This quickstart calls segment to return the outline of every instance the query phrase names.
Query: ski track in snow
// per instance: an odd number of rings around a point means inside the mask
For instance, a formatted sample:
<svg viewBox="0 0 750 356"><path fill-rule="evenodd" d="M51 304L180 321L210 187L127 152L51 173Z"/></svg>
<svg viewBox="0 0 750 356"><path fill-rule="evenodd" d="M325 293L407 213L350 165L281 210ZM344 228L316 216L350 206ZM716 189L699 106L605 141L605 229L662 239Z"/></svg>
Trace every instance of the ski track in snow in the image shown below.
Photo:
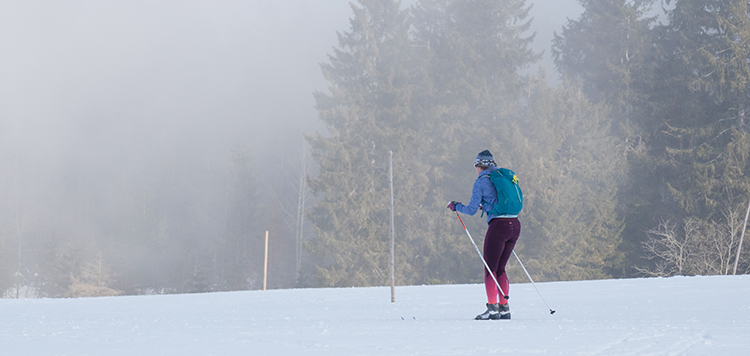
<svg viewBox="0 0 750 356"><path fill-rule="evenodd" d="M553 316L530 284L514 284L511 288L511 321L476 321L472 318L484 310L484 288L480 285L409 286L396 288L396 303L391 303L389 287L279 290L177 295L115 297L100 298L0 300L0 341L4 355L406 355L740 355L750 354L750 276L712 276L540 283L536 284L555 312Z"/></svg>

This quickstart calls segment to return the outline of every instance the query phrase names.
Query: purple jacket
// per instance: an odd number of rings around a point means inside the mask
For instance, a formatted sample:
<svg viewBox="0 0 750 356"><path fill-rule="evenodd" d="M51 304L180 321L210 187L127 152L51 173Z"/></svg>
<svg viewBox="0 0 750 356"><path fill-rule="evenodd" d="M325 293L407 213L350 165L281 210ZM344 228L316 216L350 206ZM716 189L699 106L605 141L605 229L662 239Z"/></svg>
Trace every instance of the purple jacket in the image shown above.
<svg viewBox="0 0 750 356"><path fill-rule="evenodd" d="M493 206L498 204L497 192L495 187L488 175L493 171L497 169L497 167L489 167L489 168L481 172L473 184L471 200L467 206L461 203L455 203L456 211L473 216L478 210L481 205L484 212L491 210ZM490 220L497 217L496 215L487 214L487 223L489 224Z"/></svg>

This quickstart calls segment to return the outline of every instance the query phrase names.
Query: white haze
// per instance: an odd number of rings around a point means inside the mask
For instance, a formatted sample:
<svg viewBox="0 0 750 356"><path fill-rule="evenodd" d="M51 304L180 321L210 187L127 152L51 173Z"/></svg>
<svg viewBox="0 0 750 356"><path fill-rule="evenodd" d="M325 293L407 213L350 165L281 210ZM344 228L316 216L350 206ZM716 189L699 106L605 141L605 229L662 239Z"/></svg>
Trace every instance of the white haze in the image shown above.
<svg viewBox="0 0 750 356"><path fill-rule="evenodd" d="M194 150L193 154L222 154L234 140L252 141L252 149L257 156L273 156L284 150L278 143L301 142L301 133L320 130L311 92L326 88L319 67L336 42L336 31L347 28L351 10L345 1L326 2L310 1L281 2L261 1L138 1L116 2L80 1L3 2L0 6L0 125L0 147L12 162L37 162L33 173L56 173L51 166L79 160L85 166L96 166L99 160L137 161L163 150Z"/></svg>
<svg viewBox="0 0 750 356"><path fill-rule="evenodd" d="M41 248L49 241L84 246L89 256L101 250L111 260L118 254L125 233L153 240L153 234L127 232L139 227L124 213L139 210L145 216L159 208L163 217L168 209L180 217L169 222L182 225L191 218L183 211L197 206L224 209L224 205L215 202L225 199L230 151L239 145L249 148L262 196L256 205L268 208L272 188L278 186L280 171L298 167L304 133L326 132L316 113L313 92L328 90L320 69L337 44L337 32L349 32L352 13L349 1L248 1L240 0L200 1L72 1L34 0L0 2L0 219L0 245L9 257L0 266L6 274L39 264L31 256L42 258ZM575 0L536 0L531 15L537 36L533 48L546 54L541 64L550 78L556 78L549 51L552 33L581 10ZM170 239L182 241L191 227L171 231ZM216 229L206 224L194 235L209 238ZM157 251L137 251L152 264ZM166 258L163 265L153 265L151 271L178 264ZM144 261L113 261L120 265L144 265ZM132 258L122 251L122 259Z"/></svg>
<svg viewBox="0 0 750 356"><path fill-rule="evenodd" d="M276 144L301 141L301 133L322 130L314 108L313 91L327 89L319 67L337 43L336 31L348 31L351 13L348 1L136 1L122 2L72 1L40 1L4 2L0 7L0 46L0 145L4 153L36 160L45 166L83 155L101 155L129 160L151 155L149 151L191 148L210 153L223 152L228 142L249 138L256 155L275 160L283 148ZM570 17L575 17L581 12L576 0L535 0L532 14L537 35L533 48L546 53L541 65L555 79L549 47L552 35Z"/></svg>
<svg viewBox="0 0 750 356"><path fill-rule="evenodd" d="M576 20L583 10L578 0L537 0L529 2L533 5L529 15L533 18L532 23L531 31L536 33L532 47L535 52L542 53L542 57L537 64L531 66L524 73L534 75L540 70L544 70L545 74L550 85L556 85L559 81L559 73L555 70L551 48L555 31L559 34L562 32L562 27L567 24L568 20Z"/></svg>

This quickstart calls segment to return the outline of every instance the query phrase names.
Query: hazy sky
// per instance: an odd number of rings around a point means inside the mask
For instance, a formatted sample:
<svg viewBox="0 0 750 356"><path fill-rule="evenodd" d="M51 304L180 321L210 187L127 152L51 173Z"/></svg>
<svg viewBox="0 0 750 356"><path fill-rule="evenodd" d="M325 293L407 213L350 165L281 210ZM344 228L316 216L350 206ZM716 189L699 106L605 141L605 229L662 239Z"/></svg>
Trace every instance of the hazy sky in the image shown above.
<svg viewBox="0 0 750 356"><path fill-rule="evenodd" d="M313 132L321 129L311 92L327 88L319 67L336 44L336 31L348 31L351 14L348 0L247 1L157 1L135 0L113 2L91 1L29 1L0 2L0 129L0 154L22 157L24 162L63 162L79 159L138 159L155 151L190 148L194 153L221 154L233 141L248 140L255 155L271 160L281 159L280 152L289 153L276 143L297 139L302 131ZM532 13L537 37L533 48L546 51L542 64L553 79L557 76L551 68L549 44L553 32L565 23L567 17L575 17L582 11L576 0L536 0Z"/></svg>
<svg viewBox="0 0 750 356"><path fill-rule="evenodd" d="M532 30L536 32L535 40L532 46L536 52L545 52L537 67L531 69L531 73L535 74L537 69L540 67L544 68L550 84L555 85L558 81L559 75L554 71L554 67L551 50L551 42L554 37L554 31L560 33L562 26L566 24L568 19L576 19L582 13L583 9L577 0L533 0L529 2L533 4L530 15L533 17Z"/></svg>
<svg viewBox="0 0 750 356"><path fill-rule="evenodd" d="M90 1L39 1L3 2L0 6L0 107L2 138L25 150L40 150L52 154L68 147L84 145L93 150L101 146L135 149L140 145L156 149L169 147L183 140L195 140L196 144L211 142L218 137L244 136L265 146L264 139L277 136L292 125L309 131L318 126L311 92L323 83L318 65L336 41L335 30L346 27L350 10L345 2L296 1L292 2L252 1L134 1L112 2Z"/></svg>

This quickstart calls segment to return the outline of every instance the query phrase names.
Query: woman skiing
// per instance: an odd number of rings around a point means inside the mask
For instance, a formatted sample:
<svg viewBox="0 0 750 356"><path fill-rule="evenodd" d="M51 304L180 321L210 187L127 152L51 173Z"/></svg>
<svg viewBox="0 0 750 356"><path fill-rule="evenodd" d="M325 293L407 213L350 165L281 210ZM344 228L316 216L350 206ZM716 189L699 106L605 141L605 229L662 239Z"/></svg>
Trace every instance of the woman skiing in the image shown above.
<svg viewBox="0 0 750 356"><path fill-rule="evenodd" d="M473 216L481 208L487 215L488 228L485 237L483 252L486 264L494 275L503 291L499 291L494 279L486 268L484 281L487 297L487 310L483 313L476 316L476 320L501 319L510 319L511 315L507 301L503 296L509 296L509 281L505 272L506 266L520 233L521 225L517 217L522 203L522 195L518 186L517 179L512 171L502 168L498 169L492 155L488 149L478 153L474 163L478 177L473 184L471 200L467 206L455 201L449 202L448 209ZM490 177L492 172L500 169L500 174L507 177L510 192L506 195L501 186L502 182L497 187ZM504 195L502 205L498 198L498 189Z"/></svg>

